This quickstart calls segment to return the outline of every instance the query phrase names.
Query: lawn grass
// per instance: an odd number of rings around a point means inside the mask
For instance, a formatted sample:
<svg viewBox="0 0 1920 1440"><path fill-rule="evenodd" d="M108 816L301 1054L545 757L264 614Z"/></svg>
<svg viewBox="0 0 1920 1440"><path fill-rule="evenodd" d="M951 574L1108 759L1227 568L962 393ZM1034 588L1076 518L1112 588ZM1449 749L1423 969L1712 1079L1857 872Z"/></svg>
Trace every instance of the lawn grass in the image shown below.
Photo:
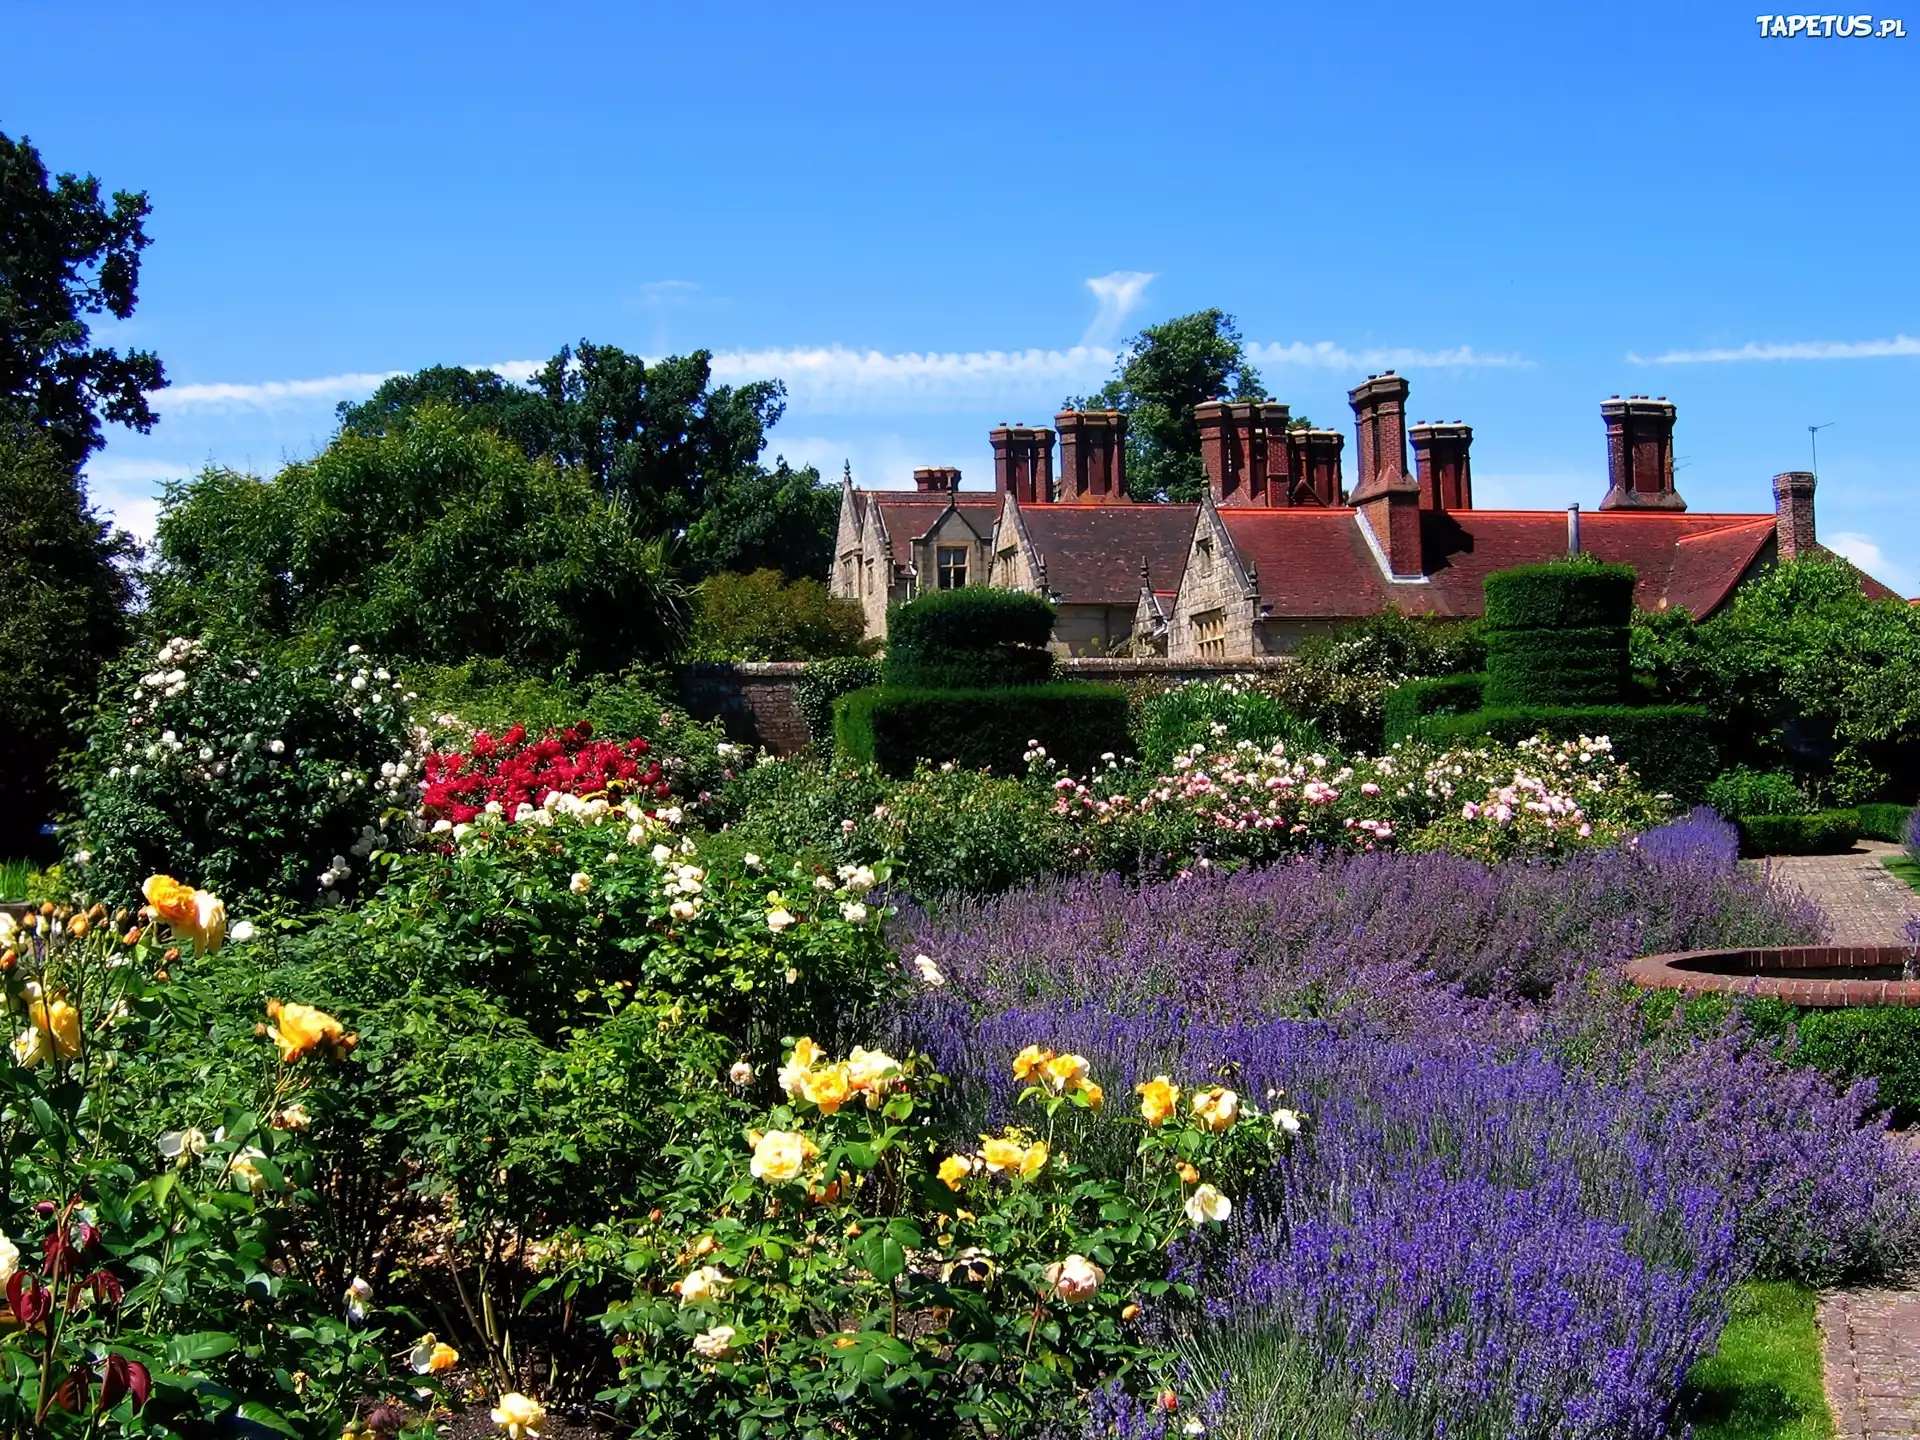
<svg viewBox="0 0 1920 1440"><path fill-rule="evenodd" d="M1882 864L1892 873L1917 891L1920 891L1920 863L1909 856L1901 855L1883 858Z"/></svg>
<svg viewBox="0 0 1920 1440"><path fill-rule="evenodd" d="M1689 1378L1688 1412L1694 1440L1832 1440L1834 1429L1823 1393L1821 1343L1816 1321L1817 1296L1811 1289L1791 1283L1751 1283L1735 1293L1732 1319L1721 1338L1718 1354L1699 1363Z"/></svg>

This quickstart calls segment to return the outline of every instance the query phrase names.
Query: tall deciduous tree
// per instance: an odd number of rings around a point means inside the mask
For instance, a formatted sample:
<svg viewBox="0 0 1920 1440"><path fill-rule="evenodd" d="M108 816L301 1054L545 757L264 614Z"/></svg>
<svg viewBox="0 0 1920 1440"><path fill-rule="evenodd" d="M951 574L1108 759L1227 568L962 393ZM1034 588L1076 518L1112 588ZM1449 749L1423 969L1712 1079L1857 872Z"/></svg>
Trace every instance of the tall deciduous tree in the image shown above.
<svg viewBox="0 0 1920 1440"><path fill-rule="evenodd" d="M703 575L773 569L794 580L823 578L830 569L840 501L838 487L823 483L815 466L792 469L782 457L771 471L758 466L709 488L709 504L688 530L688 548L692 569Z"/></svg>
<svg viewBox="0 0 1920 1440"><path fill-rule="evenodd" d="M1114 408L1128 413L1128 489L1134 499L1193 502L1205 491L1206 483L1194 406L1214 399L1255 400L1268 398L1257 371L1247 361L1246 348L1233 317L1214 307L1147 327L1129 341L1117 361L1114 378L1094 395L1068 398L1066 408Z"/></svg>
<svg viewBox="0 0 1920 1440"><path fill-rule="evenodd" d="M735 387L711 385L711 353L703 350L650 363L613 346L582 341L577 347L564 347L524 385L515 385L490 372L438 366L385 382L366 403L339 407L343 432L362 436L383 434L401 417L432 401L452 407L465 421L507 437L530 457L545 457L590 476L602 493L628 504L643 532L660 536L683 535L708 506L715 488L752 472L766 443L766 432L784 413L784 386L775 379Z"/></svg>
<svg viewBox="0 0 1920 1440"><path fill-rule="evenodd" d="M55 772L61 754L72 745L71 710L91 698L100 666L125 642L130 585L123 563L134 555L132 541L91 512L71 465L52 438L37 427L0 415L0 677L0 855L20 855L57 804Z"/></svg>
<svg viewBox="0 0 1920 1440"><path fill-rule="evenodd" d="M115 191L110 208L102 199L99 180L65 173L51 180L37 149L24 137L16 141L0 133L0 400L48 436L62 459L73 469L102 444L101 419L148 432L156 419L146 395L166 384L161 361L150 352L93 346L86 317L106 313L125 320L135 310L142 252L149 243L143 224L151 209L144 192Z"/></svg>

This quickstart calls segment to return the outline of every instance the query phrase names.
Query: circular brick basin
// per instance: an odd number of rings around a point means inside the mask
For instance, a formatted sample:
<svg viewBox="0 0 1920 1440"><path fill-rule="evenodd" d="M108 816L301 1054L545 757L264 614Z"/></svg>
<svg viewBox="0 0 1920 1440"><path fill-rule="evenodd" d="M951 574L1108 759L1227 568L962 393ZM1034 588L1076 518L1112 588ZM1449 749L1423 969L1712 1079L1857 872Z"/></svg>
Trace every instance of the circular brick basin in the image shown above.
<svg viewBox="0 0 1920 1440"><path fill-rule="evenodd" d="M1788 947L1701 951L1648 956L1629 963L1628 978L1641 987L1762 996L1805 1007L1899 1006L1920 1008L1920 979L1902 979L1920 972L1915 946L1893 945Z"/></svg>

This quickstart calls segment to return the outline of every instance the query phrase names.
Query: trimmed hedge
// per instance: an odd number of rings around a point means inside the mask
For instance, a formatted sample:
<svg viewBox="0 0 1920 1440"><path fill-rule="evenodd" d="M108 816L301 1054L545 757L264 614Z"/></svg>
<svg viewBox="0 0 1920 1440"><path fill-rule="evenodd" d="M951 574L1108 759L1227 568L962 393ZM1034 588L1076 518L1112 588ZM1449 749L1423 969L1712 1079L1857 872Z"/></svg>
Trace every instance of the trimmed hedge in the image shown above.
<svg viewBox="0 0 1920 1440"><path fill-rule="evenodd" d="M837 748L893 777L911 774L918 760L949 761L965 769L989 768L999 773L1021 773L1030 741L1038 740L1054 760L1081 774L1093 768L1102 754L1129 749L1127 697L1118 687L1071 683L991 689L879 687L857 691L838 699L833 710Z"/></svg>
<svg viewBox="0 0 1920 1440"><path fill-rule="evenodd" d="M852 656L810 662L795 684L796 698L811 744L830 747L833 739L834 722L833 705L840 696L878 683L881 669L878 659L864 656Z"/></svg>
<svg viewBox="0 0 1920 1440"><path fill-rule="evenodd" d="M1486 705L1494 707L1510 705L1616 705L1623 697L1629 675L1627 627L1623 625L1551 629L1490 629L1486 635L1487 659Z"/></svg>
<svg viewBox="0 0 1920 1440"><path fill-rule="evenodd" d="M1649 787L1690 803L1698 800L1719 770L1718 742L1711 716L1705 708L1689 706L1615 706L1570 707L1536 706L1492 708L1456 715L1430 715L1418 722L1414 735L1443 743L1485 737L1512 744L1544 731L1558 739L1575 739L1582 735L1610 737L1615 758L1631 766Z"/></svg>
<svg viewBox="0 0 1920 1440"><path fill-rule="evenodd" d="M887 648L882 665L883 683L889 686L948 688L979 688L1046 683L1053 675L1054 658L1045 648L1052 635L1055 608L1042 597L979 585L928 594L889 608Z"/></svg>
<svg viewBox="0 0 1920 1440"><path fill-rule="evenodd" d="M1909 828L1915 813L1911 807L1888 803L1868 803L1857 806L1862 836L1877 841L1905 844L1908 840Z"/></svg>
<svg viewBox="0 0 1920 1440"><path fill-rule="evenodd" d="M1396 687L1387 694L1383 706L1384 739L1387 746L1416 734L1420 721L1429 716L1468 713L1481 707L1486 676L1479 674L1460 674L1416 680Z"/></svg>
<svg viewBox="0 0 1920 1440"><path fill-rule="evenodd" d="M1901 1127L1920 1119L1920 1009L1905 1007L1858 1007L1799 1009L1774 999L1749 1001L1745 1012L1756 1033L1779 1037L1792 1025L1799 1037L1793 1060L1820 1070L1846 1086L1867 1077L1877 1082L1879 1104L1893 1110L1892 1123Z"/></svg>
<svg viewBox="0 0 1920 1440"><path fill-rule="evenodd" d="M1861 837L1860 817L1855 809L1838 809L1802 815L1780 816L1752 816L1739 819L1742 853L1750 857L1835 854L1849 851Z"/></svg>
<svg viewBox="0 0 1920 1440"><path fill-rule="evenodd" d="M1488 575L1484 581L1485 615L1489 630L1624 628L1629 625L1636 574L1632 567L1587 561L1561 561L1512 568Z"/></svg>

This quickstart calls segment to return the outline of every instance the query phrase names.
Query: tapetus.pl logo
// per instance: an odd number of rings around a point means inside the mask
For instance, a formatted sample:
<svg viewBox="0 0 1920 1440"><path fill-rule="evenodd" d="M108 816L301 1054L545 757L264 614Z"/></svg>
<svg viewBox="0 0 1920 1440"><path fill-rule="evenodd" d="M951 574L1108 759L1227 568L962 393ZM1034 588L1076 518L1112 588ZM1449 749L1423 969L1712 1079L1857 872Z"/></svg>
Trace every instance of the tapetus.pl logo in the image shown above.
<svg viewBox="0 0 1920 1440"><path fill-rule="evenodd" d="M1858 15L1761 15L1756 17L1761 38L1906 38L1903 20Z"/></svg>

